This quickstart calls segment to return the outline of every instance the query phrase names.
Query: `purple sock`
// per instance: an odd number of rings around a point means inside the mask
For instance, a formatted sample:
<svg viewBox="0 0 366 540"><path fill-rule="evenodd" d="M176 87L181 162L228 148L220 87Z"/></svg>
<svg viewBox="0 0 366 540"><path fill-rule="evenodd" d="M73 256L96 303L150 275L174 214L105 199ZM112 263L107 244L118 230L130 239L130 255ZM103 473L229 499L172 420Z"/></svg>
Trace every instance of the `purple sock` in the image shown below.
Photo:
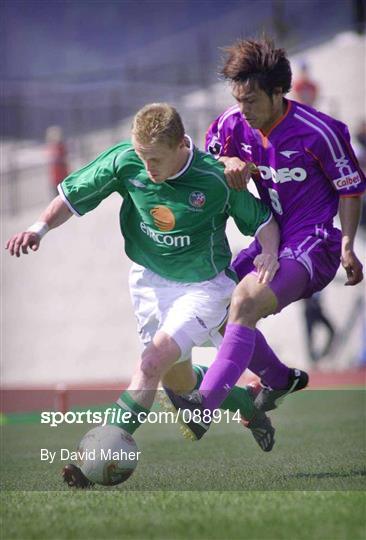
<svg viewBox="0 0 366 540"><path fill-rule="evenodd" d="M273 389L282 389L287 387L290 372L290 368L281 362L267 343L262 333L257 328L255 331L255 346L251 361L248 367L251 371L260 377L262 382Z"/></svg>
<svg viewBox="0 0 366 540"><path fill-rule="evenodd" d="M215 360L206 373L200 386L200 391L203 396L203 408L213 410L219 407L249 364L253 353L255 341L255 330L253 329L236 324L228 324L225 331L224 339Z"/></svg>

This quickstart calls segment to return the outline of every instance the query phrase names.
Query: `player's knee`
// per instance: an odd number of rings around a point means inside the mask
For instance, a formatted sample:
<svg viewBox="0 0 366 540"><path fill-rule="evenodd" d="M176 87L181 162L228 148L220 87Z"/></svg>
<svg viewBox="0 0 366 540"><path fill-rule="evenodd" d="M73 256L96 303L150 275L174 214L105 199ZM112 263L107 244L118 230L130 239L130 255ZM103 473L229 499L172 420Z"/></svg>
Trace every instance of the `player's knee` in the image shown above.
<svg viewBox="0 0 366 540"><path fill-rule="evenodd" d="M142 373L148 378L155 378L159 376L163 371L163 364L161 356L157 354L149 354L147 355L143 355L140 366Z"/></svg>
<svg viewBox="0 0 366 540"><path fill-rule="evenodd" d="M151 378L160 377L177 359L177 352L173 348L169 340L162 339L158 344L152 343L149 345L142 355L140 367L141 370L146 377Z"/></svg>
<svg viewBox="0 0 366 540"><path fill-rule="evenodd" d="M255 298L249 295L244 289L240 290L234 291L231 301L230 312L230 319L232 322L236 321L242 324L246 324L251 325L256 323L258 319L258 315L256 302Z"/></svg>

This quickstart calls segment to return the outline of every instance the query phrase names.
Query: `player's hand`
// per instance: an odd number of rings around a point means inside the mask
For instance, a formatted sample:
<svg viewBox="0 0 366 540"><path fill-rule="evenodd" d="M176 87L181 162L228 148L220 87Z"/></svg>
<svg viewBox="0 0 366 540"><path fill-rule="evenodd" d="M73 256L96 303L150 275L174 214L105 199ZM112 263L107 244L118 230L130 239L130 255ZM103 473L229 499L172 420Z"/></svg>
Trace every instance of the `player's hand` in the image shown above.
<svg viewBox="0 0 366 540"><path fill-rule="evenodd" d="M253 173L258 172L257 167L253 163L249 162L244 162L236 157L226 157L225 160L226 161L222 160L225 166L224 173L227 181L230 188L240 191L247 189L247 185Z"/></svg>
<svg viewBox="0 0 366 540"><path fill-rule="evenodd" d="M9 239L6 245L6 248L9 252L11 256L16 255L16 257L20 257L21 253L28 254L28 249L31 249L33 251L37 251L39 247L41 238L38 234L33 232L25 231L14 235Z"/></svg>
<svg viewBox="0 0 366 540"><path fill-rule="evenodd" d="M267 284L272 281L272 280L280 266L278 259L275 255L268 253L262 253L256 256L253 263L257 271L258 275L258 282L263 284Z"/></svg>
<svg viewBox="0 0 366 540"><path fill-rule="evenodd" d="M341 262L345 269L347 276L347 280L345 283L346 286L352 286L357 284L363 280L363 267L353 250L346 250L342 252Z"/></svg>

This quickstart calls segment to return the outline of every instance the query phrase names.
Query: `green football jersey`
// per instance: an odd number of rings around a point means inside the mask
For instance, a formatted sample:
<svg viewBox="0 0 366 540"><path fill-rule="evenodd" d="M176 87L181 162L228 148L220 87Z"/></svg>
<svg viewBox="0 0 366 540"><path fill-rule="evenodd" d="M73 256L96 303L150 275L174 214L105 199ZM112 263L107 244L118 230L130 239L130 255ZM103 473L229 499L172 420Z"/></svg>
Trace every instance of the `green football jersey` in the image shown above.
<svg viewBox="0 0 366 540"><path fill-rule="evenodd" d="M211 279L230 264L231 253L225 232L227 217L232 216L243 235L253 236L261 225L270 219L271 211L248 191L238 192L230 189L226 183L222 165L209 155L191 146L190 158L180 173L160 184L155 184L150 180L143 164L133 149L131 142L125 141L107 150L89 164L68 176L59 186L60 195L75 214L82 215L96 208L100 202L114 192L118 192L123 198L120 214L121 231L125 240L125 251L131 260L168 279L181 282L197 282Z"/></svg>

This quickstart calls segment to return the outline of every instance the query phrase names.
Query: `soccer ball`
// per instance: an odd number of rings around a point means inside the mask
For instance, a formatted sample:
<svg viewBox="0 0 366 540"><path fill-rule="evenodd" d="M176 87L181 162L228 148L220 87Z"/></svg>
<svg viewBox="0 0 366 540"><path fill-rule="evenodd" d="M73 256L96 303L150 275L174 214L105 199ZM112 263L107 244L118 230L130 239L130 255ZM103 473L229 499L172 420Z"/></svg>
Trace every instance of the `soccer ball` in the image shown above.
<svg viewBox="0 0 366 540"><path fill-rule="evenodd" d="M136 443L132 436L119 427L110 425L95 428L86 433L80 442L77 452L78 460L78 464L83 474L92 482L103 485L112 486L119 484L127 480L131 476L137 465L139 454Z"/></svg>

